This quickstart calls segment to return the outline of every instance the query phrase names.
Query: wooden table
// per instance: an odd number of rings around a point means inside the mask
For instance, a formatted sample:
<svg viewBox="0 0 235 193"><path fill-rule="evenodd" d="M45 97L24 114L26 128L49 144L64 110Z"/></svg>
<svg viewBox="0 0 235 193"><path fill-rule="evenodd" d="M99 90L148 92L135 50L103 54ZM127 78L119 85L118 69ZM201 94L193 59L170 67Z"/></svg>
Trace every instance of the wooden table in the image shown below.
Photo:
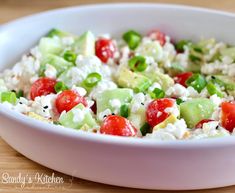
<svg viewBox="0 0 235 193"><path fill-rule="evenodd" d="M152 192L160 193L166 191L157 191L139 190L110 186L73 178L69 176L51 170L29 160L14 150L0 138L0 192L8 193L29 192L78 192L90 192L101 193L110 192L117 193L121 192L124 193ZM0 24L22 16L50 9L75 5L108 2L116 2L111 0L104 0L103 1L97 0L25 0L0 0ZM147 2L156 2L173 3L190 5L225 10L235 12L235 0L171 0L156 0ZM19 176L29 178L30 176L33 180L33 183L23 186L22 183L16 183L6 184L2 183L3 179L3 174L15 177ZM40 175L54 176L63 179L63 183L50 185L38 183L35 176ZM207 193L235 193L235 186L218 189L194 191L192 192ZM137 0L129 0L129 2L140 2ZM121 0L120 2L125 2L125 0ZM185 191L189 193L193 191Z"/></svg>

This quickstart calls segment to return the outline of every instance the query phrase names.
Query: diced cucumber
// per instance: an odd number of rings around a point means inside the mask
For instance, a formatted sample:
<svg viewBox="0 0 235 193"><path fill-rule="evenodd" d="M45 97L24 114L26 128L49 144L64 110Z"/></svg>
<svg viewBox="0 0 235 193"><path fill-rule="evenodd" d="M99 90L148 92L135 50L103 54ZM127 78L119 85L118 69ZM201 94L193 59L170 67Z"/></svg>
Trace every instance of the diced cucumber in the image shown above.
<svg viewBox="0 0 235 193"><path fill-rule="evenodd" d="M75 42L73 46L74 46L74 49L76 53L81 55L88 56L95 55L95 37L92 32L88 31L86 32L79 37Z"/></svg>
<svg viewBox="0 0 235 193"><path fill-rule="evenodd" d="M126 68L122 68L124 69L121 69L118 75L118 82L119 86L124 87L130 88L134 90L136 92L143 92L147 90L151 85L151 80L145 76L141 74L136 73L131 71Z"/></svg>
<svg viewBox="0 0 235 193"><path fill-rule="evenodd" d="M60 75L62 73L70 67L74 66L73 65L72 63L67 61L63 58L52 54L46 54L45 56L44 54L42 61L39 72L41 74L42 72L45 68L46 64L49 64L55 67L57 71L57 75Z"/></svg>
<svg viewBox="0 0 235 193"><path fill-rule="evenodd" d="M63 47L60 39L56 38L52 38L45 37L41 38L41 39L39 43L39 51L43 54L41 55L49 54L53 54L57 55L61 53L63 49Z"/></svg>
<svg viewBox="0 0 235 193"><path fill-rule="evenodd" d="M118 100L119 104L120 102L120 108L121 106L122 105L130 102L133 96L133 92L131 89L123 88L118 88L116 89L110 90L106 90L98 95L96 103L97 103L97 114L101 113L102 112L107 109L110 109L112 113L113 111L114 113L115 109L114 106L110 103L112 103L112 100Z"/></svg>
<svg viewBox="0 0 235 193"><path fill-rule="evenodd" d="M72 35L68 33L60 30L58 29L54 29L50 30L46 36L46 37L50 37L51 38L55 36L62 38L63 37L71 36Z"/></svg>
<svg viewBox="0 0 235 193"><path fill-rule="evenodd" d="M209 119L211 116L214 110L215 106L213 102L209 99L205 98L195 98L180 104L180 113L181 117L185 120L189 128L193 128L198 122L204 119Z"/></svg>
<svg viewBox="0 0 235 193"><path fill-rule="evenodd" d="M74 67L69 67L68 69L63 72L58 76L58 80L64 83L66 86L70 87L74 86L71 84L71 79L72 79L71 75L71 71L72 71Z"/></svg>
<svg viewBox="0 0 235 193"><path fill-rule="evenodd" d="M76 129L80 129L82 127L86 124L89 128L93 128L93 127L97 126L97 124L95 120L92 116L91 112L81 104L79 104L72 109L66 113L62 113L59 119L59 123L64 126L70 128ZM81 117L76 117L76 116L80 116Z"/></svg>
<svg viewBox="0 0 235 193"><path fill-rule="evenodd" d="M143 56L153 57L156 61L160 61L162 59L163 55L163 51L162 47L159 42L155 41L145 41L147 42L142 42L139 46L136 51L137 53Z"/></svg>

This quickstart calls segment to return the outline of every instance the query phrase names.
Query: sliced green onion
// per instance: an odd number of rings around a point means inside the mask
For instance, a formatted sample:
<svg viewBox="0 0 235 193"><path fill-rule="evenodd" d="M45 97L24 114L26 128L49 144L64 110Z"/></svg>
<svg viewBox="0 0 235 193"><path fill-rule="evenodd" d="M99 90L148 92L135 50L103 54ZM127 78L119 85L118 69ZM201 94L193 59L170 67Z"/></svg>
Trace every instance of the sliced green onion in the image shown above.
<svg viewBox="0 0 235 193"><path fill-rule="evenodd" d="M20 91L16 92L16 97L19 98L24 96L24 94L23 90L18 90Z"/></svg>
<svg viewBox="0 0 235 193"><path fill-rule="evenodd" d="M200 62L201 60L202 59L194 55L190 54L189 57L192 62Z"/></svg>
<svg viewBox="0 0 235 193"><path fill-rule="evenodd" d="M130 49L135 50L133 49L137 48L141 41L141 37L142 38L140 34L139 33L132 30L129 31L123 34L123 39L128 45Z"/></svg>
<svg viewBox="0 0 235 193"><path fill-rule="evenodd" d="M144 137L147 133L151 133L151 127L150 126L147 122L145 123L144 124L140 129L141 132Z"/></svg>
<svg viewBox="0 0 235 193"><path fill-rule="evenodd" d="M100 80L101 82L102 77L99 73L93 72L95 73L90 73L86 78L84 81L84 85L87 87L93 87L97 85Z"/></svg>
<svg viewBox="0 0 235 193"><path fill-rule="evenodd" d="M177 105L179 105L184 102L182 99L178 98L176 100Z"/></svg>
<svg viewBox="0 0 235 193"><path fill-rule="evenodd" d="M129 109L127 104L123 104L120 108L120 115L123 117L127 118L129 115L129 110L128 112Z"/></svg>
<svg viewBox="0 0 235 193"><path fill-rule="evenodd" d="M68 50L64 53L63 57L64 59L70 62L75 63L77 56L75 53L69 50Z"/></svg>
<svg viewBox="0 0 235 193"><path fill-rule="evenodd" d="M150 91L150 96L154 99L158 99L166 97L165 96L165 92L162 90L158 88L155 88L151 93Z"/></svg>
<svg viewBox="0 0 235 193"><path fill-rule="evenodd" d="M148 65L147 65L145 57L141 56L136 56L132 57L129 61L128 64L131 70L132 69L133 71L137 71L141 72L145 70L146 69Z"/></svg>
<svg viewBox="0 0 235 193"><path fill-rule="evenodd" d="M16 104L17 98L15 92L2 92L1 95L1 102L8 102L12 104Z"/></svg>
<svg viewBox="0 0 235 193"><path fill-rule="evenodd" d="M188 40L181 40L175 44L175 47L177 51L182 52L184 51L184 47L190 43L192 43Z"/></svg>
<svg viewBox="0 0 235 193"><path fill-rule="evenodd" d="M218 97L223 97L223 93L221 91L217 85L216 87L216 84L211 83L213 82L208 82L207 86L206 87L209 94L212 95L216 94Z"/></svg>
<svg viewBox="0 0 235 193"><path fill-rule="evenodd" d="M203 52L202 48L197 46L193 46L193 50L196 52L200 53L204 53Z"/></svg>
<svg viewBox="0 0 235 193"><path fill-rule="evenodd" d="M186 85L189 86L191 86L200 93L206 86L207 82L206 84L206 79L204 78L205 77L199 74L195 74L193 75L186 81Z"/></svg>
<svg viewBox="0 0 235 193"><path fill-rule="evenodd" d="M57 82L54 87L54 88L56 92L57 93L58 93L62 91L66 90L69 88L62 82Z"/></svg>

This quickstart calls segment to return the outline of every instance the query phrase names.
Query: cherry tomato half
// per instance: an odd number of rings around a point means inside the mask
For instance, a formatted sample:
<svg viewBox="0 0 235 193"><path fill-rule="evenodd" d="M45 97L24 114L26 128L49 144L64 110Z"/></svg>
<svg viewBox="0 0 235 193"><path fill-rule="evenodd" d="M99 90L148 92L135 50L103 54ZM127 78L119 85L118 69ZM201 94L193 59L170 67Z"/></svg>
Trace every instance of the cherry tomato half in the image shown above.
<svg viewBox="0 0 235 193"><path fill-rule="evenodd" d="M148 106L146 112L146 116L148 124L153 127L158 124L164 121L170 114L170 113L165 112L165 109L168 108L173 107L174 103L174 99L164 98L162 99L156 99L151 102Z"/></svg>
<svg viewBox="0 0 235 193"><path fill-rule="evenodd" d="M116 48L112 40L111 39L101 38L97 40L95 44L95 51L96 55L103 63L107 63L107 62L109 58L113 58L114 57L114 53L116 50Z"/></svg>
<svg viewBox="0 0 235 193"><path fill-rule="evenodd" d="M52 93L56 93L54 87L56 83L56 80L54 79L49 78L45 77L41 78L40 78L33 83L31 87L30 94L31 99L33 100L38 96L47 95Z"/></svg>
<svg viewBox="0 0 235 193"><path fill-rule="evenodd" d="M175 83L181 84L182 86L187 87L186 82L193 74L192 72L187 72L179 74L174 77Z"/></svg>
<svg viewBox="0 0 235 193"><path fill-rule="evenodd" d="M136 136L137 132L137 129L133 126L129 120L123 117L116 115L108 115L104 120L101 126L100 131L103 134L115 135L120 136Z"/></svg>
<svg viewBox="0 0 235 193"><path fill-rule="evenodd" d="M166 38L165 34L158 30L153 30L149 32L148 35L150 38L155 40L159 41L160 45L163 46L164 46L166 42Z"/></svg>
<svg viewBox="0 0 235 193"><path fill-rule="evenodd" d="M215 120L208 119L204 119L202 120L196 124L195 128L202 128L204 123L207 123Z"/></svg>
<svg viewBox="0 0 235 193"><path fill-rule="evenodd" d="M85 106L87 106L87 102L85 98L79 95L80 94L75 91L71 90L65 90L57 96L55 103L56 108L59 113L62 113L64 111L68 112L70 110L78 104L81 103Z"/></svg>
<svg viewBox="0 0 235 193"><path fill-rule="evenodd" d="M221 123L222 121L222 126L227 130L231 132L232 132L235 127L235 103L227 102L223 102L221 105L222 112Z"/></svg>

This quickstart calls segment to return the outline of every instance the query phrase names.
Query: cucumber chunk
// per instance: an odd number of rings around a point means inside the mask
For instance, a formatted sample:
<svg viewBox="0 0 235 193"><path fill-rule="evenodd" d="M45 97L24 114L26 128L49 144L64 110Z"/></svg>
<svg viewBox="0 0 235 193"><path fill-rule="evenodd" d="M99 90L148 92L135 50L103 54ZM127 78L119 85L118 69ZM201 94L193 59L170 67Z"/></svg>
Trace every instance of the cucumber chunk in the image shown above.
<svg viewBox="0 0 235 193"><path fill-rule="evenodd" d="M89 126L89 128L93 128L93 127L97 126L97 124L95 120L92 116L91 112L81 104L79 104L72 109L66 113L62 113L59 119L59 123L64 126L69 128L78 129L82 128L85 125Z"/></svg>
<svg viewBox="0 0 235 193"><path fill-rule="evenodd" d="M118 88L116 89L110 90L106 90L98 95L96 103L97 103L97 114L101 113L102 112L107 109L110 109L112 113L113 112L117 111L114 104L112 104L114 99L115 100L119 103L119 107L118 111L120 111L120 107L125 104L130 102L133 96L133 92L131 89L123 88ZM121 112L117 112L118 114Z"/></svg>
<svg viewBox="0 0 235 193"><path fill-rule="evenodd" d="M63 47L60 39L56 38L52 38L45 37L41 38L41 39L39 43L39 51L43 54L41 55L49 54L53 54L57 55L61 53L63 49Z"/></svg>
<svg viewBox="0 0 235 193"><path fill-rule="evenodd" d="M88 31L86 32L79 37L75 42L73 46L76 53L81 55L88 56L95 55L95 37L92 32Z"/></svg>
<svg viewBox="0 0 235 193"><path fill-rule="evenodd" d="M209 119L211 116L214 110L215 106L213 102L209 99L205 98L197 98L190 100L180 104L180 114L182 118L186 121L187 125L189 128L193 128L198 122L204 119Z"/></svg>
<svg viewBox="0 0 235 193"><path fill-rule="evenodd" d="M60 30L59 29L55 29L55 28L51 30L50 30L46 36L46 37L50 37L51 38L56 36L61 38L69 36L70 36L72 35L68 33Z"/></svg>
<svg viewBox="0 0 235 193"><path fill-rule="evenodd" d="M68 69L68 68L73 66L73 64L72 63L67 61L63 58L52 54L47 54L43 56L42 62L40 67L39 74L42 74L42 72L45 68L46 64L49 64L55 67L57 71L57 75L61 74L63 72Z"/></svg>

